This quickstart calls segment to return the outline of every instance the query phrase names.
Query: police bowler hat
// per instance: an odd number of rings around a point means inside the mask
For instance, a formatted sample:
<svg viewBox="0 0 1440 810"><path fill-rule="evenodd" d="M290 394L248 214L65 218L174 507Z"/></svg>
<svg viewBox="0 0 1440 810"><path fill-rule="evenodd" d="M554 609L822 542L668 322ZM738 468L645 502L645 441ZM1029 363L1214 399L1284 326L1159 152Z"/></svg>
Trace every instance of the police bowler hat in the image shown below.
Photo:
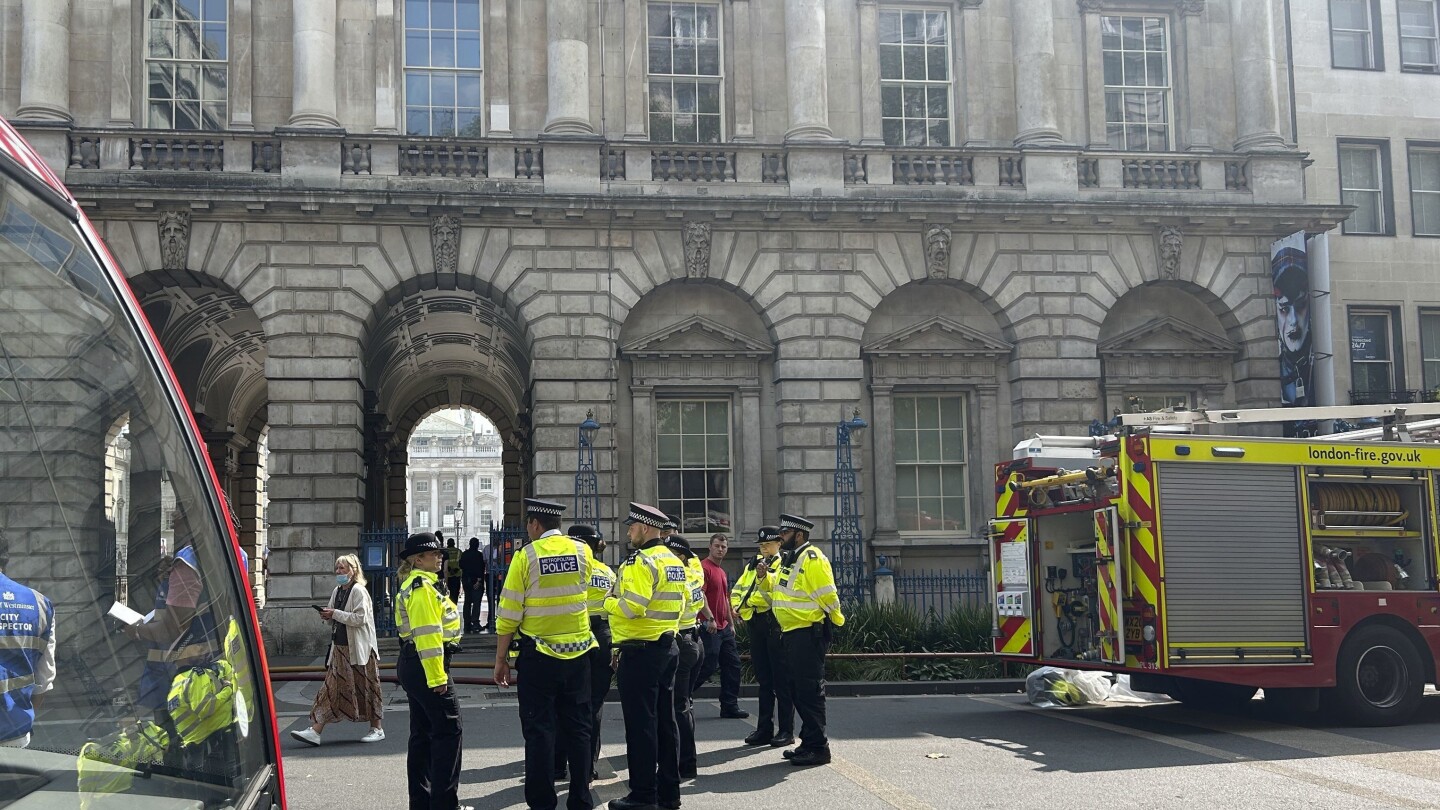
<svg viewBox="0 0 1440 810"><path fill-rule="evenodd" d="M443 551L444 547L434 533L422 532L409 536L400 555L400 559L407 559L414 555L432 551Z"/></svg>

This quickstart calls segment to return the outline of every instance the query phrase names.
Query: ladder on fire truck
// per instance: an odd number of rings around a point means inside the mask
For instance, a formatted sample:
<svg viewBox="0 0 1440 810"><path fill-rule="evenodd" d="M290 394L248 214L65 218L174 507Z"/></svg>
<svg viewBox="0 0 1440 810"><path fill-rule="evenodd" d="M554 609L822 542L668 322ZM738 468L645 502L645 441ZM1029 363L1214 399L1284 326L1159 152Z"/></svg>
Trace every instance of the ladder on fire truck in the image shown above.
<svg viewBox="0 0 1440 810"><path fill-rule="evenodd" d="M1275 422L1376 419L1383 423L1378 426L1314 437L1327 441L1374 441L1431 442L1440 441L1440 418L1406 422L1405 418L1419 416L1440 416L1440 403L1416 403L1286 408L1171 410L1120 415L1122 424L1129 426L1180 426L1271 423Z"/></svg>

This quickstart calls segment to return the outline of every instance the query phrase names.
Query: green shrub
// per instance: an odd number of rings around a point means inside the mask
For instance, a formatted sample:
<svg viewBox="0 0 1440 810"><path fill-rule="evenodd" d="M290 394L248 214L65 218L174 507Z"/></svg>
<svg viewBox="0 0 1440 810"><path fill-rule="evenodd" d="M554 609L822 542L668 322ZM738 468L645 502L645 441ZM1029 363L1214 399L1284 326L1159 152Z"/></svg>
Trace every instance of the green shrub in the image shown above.
<svg viewBox="0 0 1440 810"><path fill-rule="evenodd" d="M906 605L865 603L846 607L846 624L836 629L830 653L987 652L991 649L991 619L988 607L960 607L942 618L932 611L923 614ZM839 681L915 680L920 681L1003 677L1004 664L994 659L891 659L869 660L832 660L827 662L827 679ZM747 627L740 625L735 629L741 655L750 653L750 641ZM748 682L753 682L753 668L746 661L741 676Z"/></svg>

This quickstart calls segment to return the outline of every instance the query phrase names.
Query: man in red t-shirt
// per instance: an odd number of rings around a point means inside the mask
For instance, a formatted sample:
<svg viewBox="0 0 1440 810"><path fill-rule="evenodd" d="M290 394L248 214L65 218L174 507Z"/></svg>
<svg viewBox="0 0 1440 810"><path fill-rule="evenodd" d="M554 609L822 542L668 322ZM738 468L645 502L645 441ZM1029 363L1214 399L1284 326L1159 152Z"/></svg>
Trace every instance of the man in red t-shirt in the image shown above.
<svg viewBox="0 0 1440 810"><path fill-rule="evenodd" d="M702 635L705 652L704 662L696 672L693 686L697 688L708 680L718 669L721 676L720 717L742 719L750 715L738 706L741 668L731 615L728 579L720 564L728 552L728 540L725 534L714 534L710 541L708 557L701 562L704 573L704 593L713 621L707 624Z"/></svg>

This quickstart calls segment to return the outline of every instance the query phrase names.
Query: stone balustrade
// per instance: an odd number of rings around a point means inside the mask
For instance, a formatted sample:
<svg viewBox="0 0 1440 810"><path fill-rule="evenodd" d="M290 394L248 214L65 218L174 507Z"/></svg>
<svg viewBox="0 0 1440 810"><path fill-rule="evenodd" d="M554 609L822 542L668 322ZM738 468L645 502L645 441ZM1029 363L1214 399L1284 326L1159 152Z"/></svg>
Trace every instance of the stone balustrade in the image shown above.
<svg viewBox="0 0 1440 810"><path fill-rule="evenodd" d="M1274 203L1301 203L1302 154L1144 153L1077 150L1073 148L910 148L747 144L691 145L626 142L554 143L546 140L425 138L280 129L272 133L236 132L190 133L77 129L69 131L63 158L70 182L83 186L92 173L178 172L268 175L267 182L313 189L476 191L596 193L622 189L675 196L813 196L816 174L834 176L833 195L869 199L880 186L891 196L1010 200ZM556 152L555 164L547 174L547 150ZM796 175L795 156L802 156L801 175Z"/></svg>

